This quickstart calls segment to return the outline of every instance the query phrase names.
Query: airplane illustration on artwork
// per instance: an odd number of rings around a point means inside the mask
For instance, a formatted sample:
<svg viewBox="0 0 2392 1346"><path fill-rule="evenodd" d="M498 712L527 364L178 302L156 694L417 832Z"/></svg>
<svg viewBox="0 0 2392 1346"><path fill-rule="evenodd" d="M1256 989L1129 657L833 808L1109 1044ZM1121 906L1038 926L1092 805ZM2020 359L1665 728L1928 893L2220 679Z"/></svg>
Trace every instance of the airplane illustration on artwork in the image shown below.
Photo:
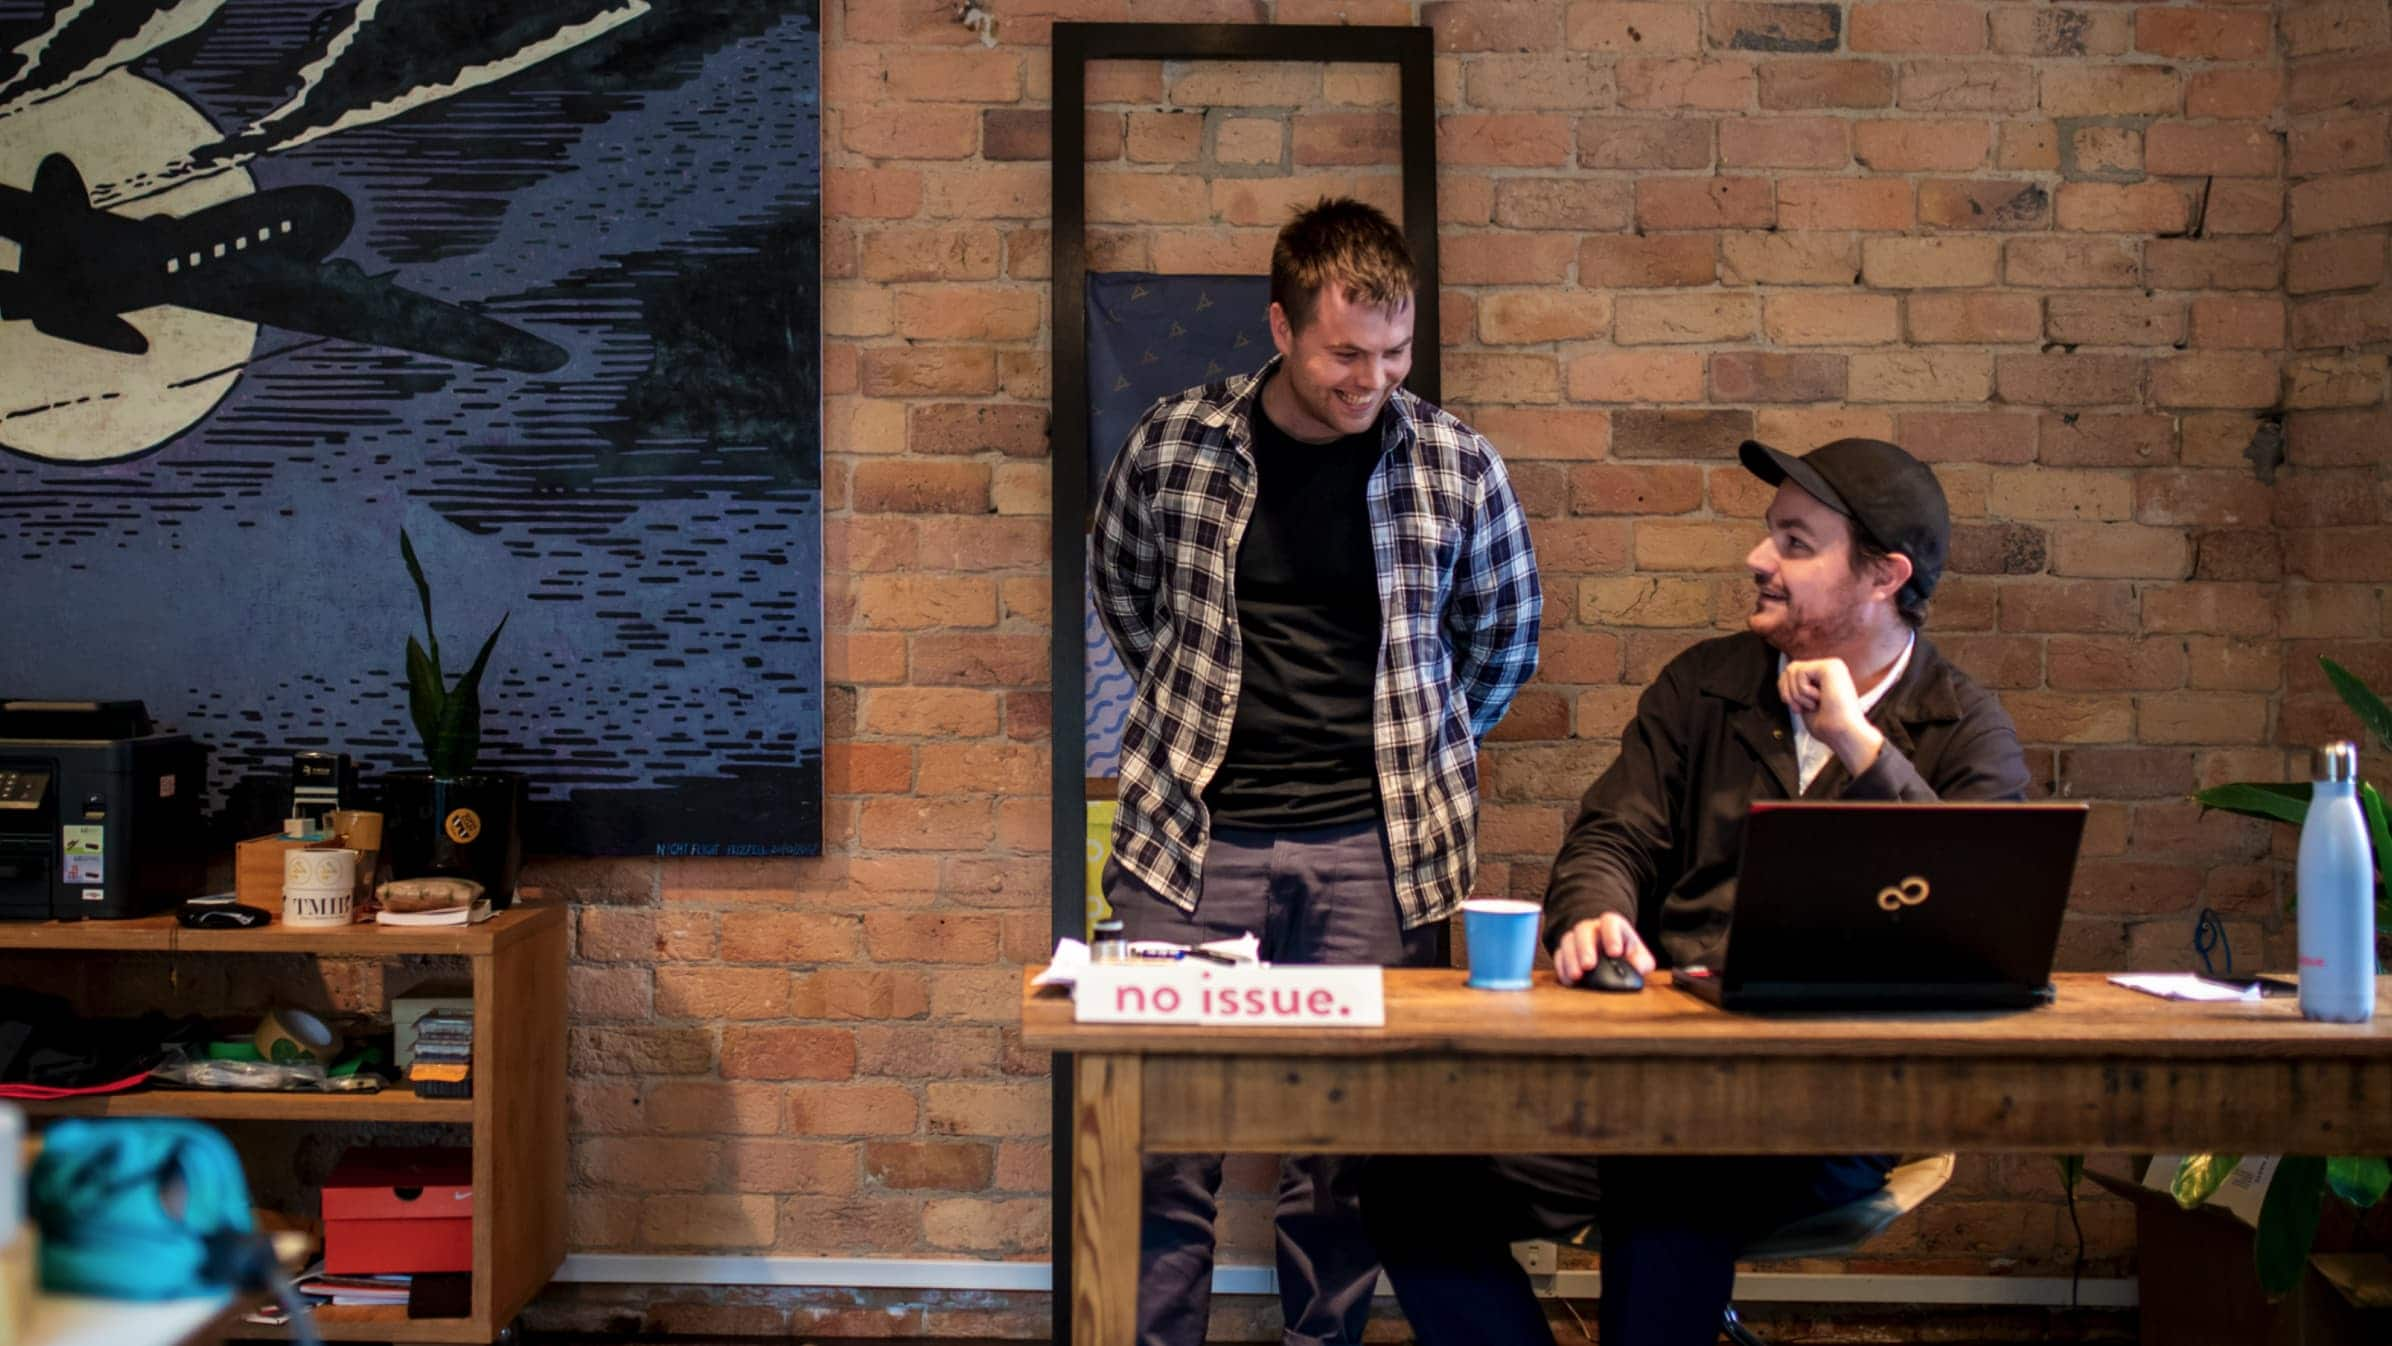
<svg viewBox="0 0 2392 1346"><path fill-rule="evenodd" d="M566 365L565 349L513 326L365 273L352 262L323 260L351 233L355 210L341 191L319 186L292 186L259 191L181 216L127 217L96 207L74 162L61 153L42 159L30 191L0 184L0 234L17 241L22 252L15 273L0 272L0 319L26 320L51 337L129 356L146 355L150 340L122 315L158 305L170 305L264 325L515 371L545 373Z"/></svg>

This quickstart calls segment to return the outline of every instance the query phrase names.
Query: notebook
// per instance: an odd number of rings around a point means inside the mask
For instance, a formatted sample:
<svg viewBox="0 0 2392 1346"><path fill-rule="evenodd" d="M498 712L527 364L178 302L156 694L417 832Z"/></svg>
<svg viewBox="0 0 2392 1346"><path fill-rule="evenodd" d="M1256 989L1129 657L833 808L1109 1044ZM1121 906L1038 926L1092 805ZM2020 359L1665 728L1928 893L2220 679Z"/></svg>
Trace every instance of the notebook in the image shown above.
<svg viewBox="0 0 2392 1346"><path fill-rule="evenodd" d="M1891 803L1775 801L1754 804L1745 824L1737 896L1724 954L1715 968L1679 970L1671 981L1698 996L1733 1010L1952 1010L2025 1008L2049 1001L2049 981L2087 811L2083 803Z"/></svg>

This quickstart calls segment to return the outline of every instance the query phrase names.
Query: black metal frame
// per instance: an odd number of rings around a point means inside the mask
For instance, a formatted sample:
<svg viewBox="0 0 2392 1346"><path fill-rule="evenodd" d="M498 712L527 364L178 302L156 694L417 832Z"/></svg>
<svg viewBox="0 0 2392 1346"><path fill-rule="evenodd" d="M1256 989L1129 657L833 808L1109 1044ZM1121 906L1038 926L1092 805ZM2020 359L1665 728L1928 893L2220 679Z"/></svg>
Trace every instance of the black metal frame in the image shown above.
<svg viewBox="0 0 2392 1346"><path fill-rule="evenodd" d="M1220 60L1395 64L1399 69L1399 114L1404 230L1418 276L1414 356L1406 386L1432 402L1441 401L1440 320L1432 31L1428 27L1058 23L1052 28L1052 406L1050 444L1052 471L1052 933L1078 932L1085 922L1085 672L1080 630L1084 602L1085 530L1090 494L1086 382L1085 67L1090 60ZM1053 1339L1068 1344L1071 1308L1073 1060L1058 1053L1053 1062L1052 1285Z"/></svg>

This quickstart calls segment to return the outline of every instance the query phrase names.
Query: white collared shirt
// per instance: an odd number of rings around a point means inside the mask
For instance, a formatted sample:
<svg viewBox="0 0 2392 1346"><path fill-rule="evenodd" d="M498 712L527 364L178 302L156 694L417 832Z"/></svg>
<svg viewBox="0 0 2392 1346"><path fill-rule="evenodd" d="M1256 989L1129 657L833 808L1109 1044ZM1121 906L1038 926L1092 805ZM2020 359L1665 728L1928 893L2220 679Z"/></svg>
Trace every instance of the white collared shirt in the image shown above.
<svg viewBox="0 0 2392 1346"><path fill-rule="evenodd" d="M1808 731L1801 713L1790 709L1798 766L1799 792L1806 792L1833 755L1832 750ZM1916 634L1912 631L1903 652L1889 671L1876 685L1858 698L1859 713L1865 717L1903 675L1915 649ZM1778 662L1778 671L1782 675L1789 661L1781 651Z"/></svg>

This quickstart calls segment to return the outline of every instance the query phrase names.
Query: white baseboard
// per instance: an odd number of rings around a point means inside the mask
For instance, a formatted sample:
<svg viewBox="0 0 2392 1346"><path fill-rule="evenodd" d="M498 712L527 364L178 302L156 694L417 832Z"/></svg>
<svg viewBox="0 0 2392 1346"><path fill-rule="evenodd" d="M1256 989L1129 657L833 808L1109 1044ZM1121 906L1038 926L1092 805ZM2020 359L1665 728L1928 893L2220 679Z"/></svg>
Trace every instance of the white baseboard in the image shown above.
<svg viewBox="0 0 2392 1346"><path fill-rule="evenodd" d="M960 1259L833 1258L757 1255L656 1255L582 1253L568 1256L555 1280L591 1284L766 1286L917 1290L1046 1291L1051 1288L1050 1266L1044 1261L1001 1262ZM1745 1304L1806 1303L1969 1305L2063 1307L2072 1304L2067 1278L1931 1275L1749 1273L1738 1277L1737 1299ZM1269 1266L1227 1265L1215 1269L1214 1292L1227 1295L1275 1294L1276 1272ZM2073 1304L2090 1308L2134 1307L2137 1289L2131 1279L2105 1278L2080 1281ZM1566 1271L1532 1278L1541 1294L1577 1298L1599 1297L1599 1271Z"/></svg>

